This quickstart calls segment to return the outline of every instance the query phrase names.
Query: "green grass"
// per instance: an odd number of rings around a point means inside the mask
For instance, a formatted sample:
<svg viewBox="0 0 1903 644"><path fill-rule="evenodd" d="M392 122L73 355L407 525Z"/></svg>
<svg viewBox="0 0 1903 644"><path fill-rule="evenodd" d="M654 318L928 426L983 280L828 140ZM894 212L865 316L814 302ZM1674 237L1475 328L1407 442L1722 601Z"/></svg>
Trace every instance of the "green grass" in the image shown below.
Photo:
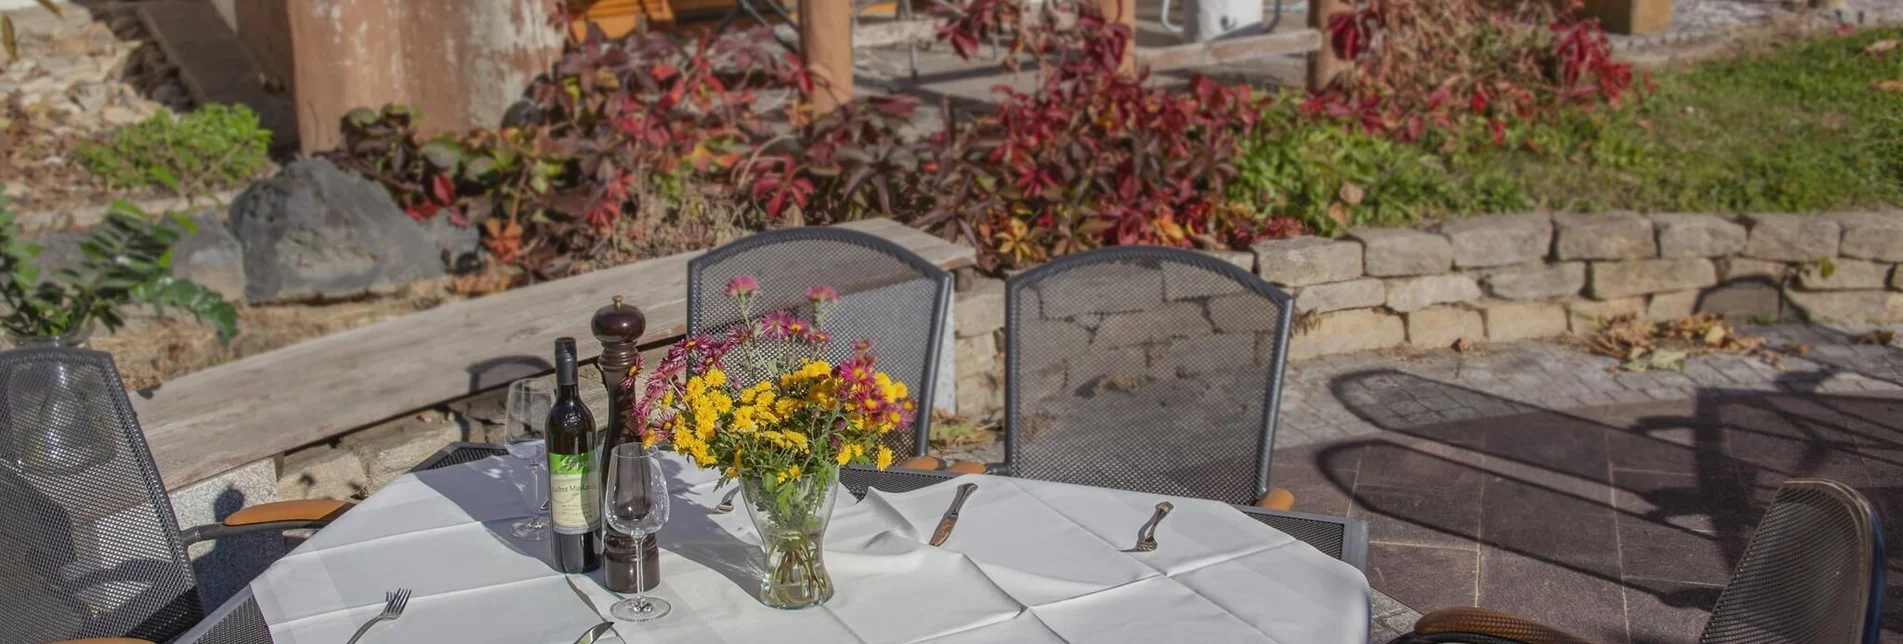
<svg viewBox="0 0 1903 644"><path fill-rule="evenodd" d="M1341 227L1327 212L1332 203L1342 216L1341 185L1352 182L1363 198L1345 210L1350 224L1397 225L1424 219L1542 207L1574 211L1814 212L1860 206L1903 205L1903 92L1873 89L1876 80L1903 80L1903 48L1878 58L1864 52L1873 41L1903 38L1903 29L1887 28L1844 37L1822 37L1764 46L1753 53L1653 74L1656 90L1623 107L1571 111L1547 125L1512 128L1508 139L1537 145L1491 146L1477 123L1412 144L1401 144L1296 117L1284 100L1270 107L1265 126L1239 163L1242 176L1230 193L1268 210L1300 218L1326 233Z"/></svg>

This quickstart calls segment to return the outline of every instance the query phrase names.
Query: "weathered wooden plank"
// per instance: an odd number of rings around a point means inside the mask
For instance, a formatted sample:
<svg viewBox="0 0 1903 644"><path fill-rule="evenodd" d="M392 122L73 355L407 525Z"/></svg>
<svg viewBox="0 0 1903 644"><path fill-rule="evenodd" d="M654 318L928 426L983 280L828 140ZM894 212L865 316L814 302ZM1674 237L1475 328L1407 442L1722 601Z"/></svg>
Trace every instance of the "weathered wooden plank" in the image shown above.
<svg viewBox="0 0 1903 644"><path fill-rule="evenodd" d="M1136 48L1137 62L1149 66L1153 72L1215 65L1277 55L1315 51L1321 47L1321 39L1318 32L1312 28L1219 40L1203 43L1154 48Z"/></svg>
<svg viewBox="0 0 1903 644"><path fill-rule="evenodd" d="M505 383L508 378L484 373L497 364L518 367L509 377L548 370L553 339L564 335L577 337L585 360L599 347L590 339L588 324L593 312L616 295L641 307L650 321L643 343L667 341L685 332L686 262L699 253L687 253L638 262L458 303L316 339L179 377L133 399L166 486L174 490L248 463ZM974 252L889 220L869 220L844 225L890 239L947 270L973 264Z"/></svg>

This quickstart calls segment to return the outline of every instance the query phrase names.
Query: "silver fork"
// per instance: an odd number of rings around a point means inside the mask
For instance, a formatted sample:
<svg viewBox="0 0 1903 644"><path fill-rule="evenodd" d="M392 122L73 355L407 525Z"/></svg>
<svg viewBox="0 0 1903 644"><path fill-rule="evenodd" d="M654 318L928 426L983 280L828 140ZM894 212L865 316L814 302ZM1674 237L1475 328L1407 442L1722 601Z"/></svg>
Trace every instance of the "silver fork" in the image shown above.
<svg viewBox="0 0 1903 644"><path fill-rule="evenodd" d="M733 500L741 488L737 485L728 492L714 509L716 513L728 513L734 510Z"/></svg>
<svg viewBox="0 0 1903 644"><path fill-rule="evenodd" d="M1139 540L1137 545L1128 552L1151 552L1157 549L1158 545L1155 539L1155 530L1160 523L1173 509L1173 505L1168 502L1161 502L1156 505L1154 514L1139 531Z"/></svg>
<svg viewBox="0 0 1903 644"><path fill-rule="evenodd" d="M368 631L371 627L380 622L395 620L403 614L412 591L401 588L394 592L386 592L386 604L382 613L362 625L349 641L349 644L356 644Z"/></svg>

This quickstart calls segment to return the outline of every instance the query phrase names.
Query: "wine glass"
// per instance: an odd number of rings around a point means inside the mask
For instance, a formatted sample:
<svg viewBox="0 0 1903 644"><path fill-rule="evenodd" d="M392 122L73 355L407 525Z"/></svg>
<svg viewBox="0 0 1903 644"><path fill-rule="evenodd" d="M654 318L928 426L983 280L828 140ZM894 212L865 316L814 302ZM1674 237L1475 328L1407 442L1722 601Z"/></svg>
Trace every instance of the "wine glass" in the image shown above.
<svg viewBox="0 0 1903 644"><path fill-rule="evenodd" d="M609 456L602 509L605 521L611 529L629 534L638 548L647 534L657 531L667 522L669 511L669 498L661 462L656 456L645 454L639 443L625 443L614 448ZM616 619L639 622L661 618L670 612L671 606L666 600L649 598L645 594L644 565L636 564L635 596L613 604L610 612Z"/></svg>
<svg viewBox="0 0 1903 644"><path fill-rule="evenodd" d="M547 539L550 532L550 521L544 514L548 508L542 484L545 478L542 472L546 460L545 425L555 394L550 383L542 379L523 379L511 383L508 393L505 424L506 445L510 454L523 461L530 471L530 502L532 509L528 516L512 524L511 532L518 539L534 541Z"/></svg>

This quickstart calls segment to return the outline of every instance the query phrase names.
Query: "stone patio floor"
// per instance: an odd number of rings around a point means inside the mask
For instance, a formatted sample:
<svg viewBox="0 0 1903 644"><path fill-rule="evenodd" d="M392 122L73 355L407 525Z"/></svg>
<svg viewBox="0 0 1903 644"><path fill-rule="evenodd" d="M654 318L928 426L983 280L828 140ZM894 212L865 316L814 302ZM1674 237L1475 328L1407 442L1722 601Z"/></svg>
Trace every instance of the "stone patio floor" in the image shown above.
<svg viewBox="0 0 1903 644"><path fill-rule="evenodd" d="M1864 329L1789 325L1740 329L1741 333L1810 346L1808 356L1786 358L1780 370L1755 358L1719 354L1691 359L1682 372L1614 373L1615 361L1554 343L1534 342L1494 346L1463 354L1378 352L1321 358L1289 365L1271 475L1273 484L1294 491L1298 511L1359 517L1372 524L1367 576L1375 591L1373 642L1383 642L1411 626L1418 613L1452 606L1477 605L1525 615L1599 642L1639 644L1693 643L1768 499L1784 478L1822 475L1861 489L1884 515L1888 543L1903 543L1903 348L1856 344ZM1903 581L1892 581L1883 641L1903 643ZM953 456L996 461L995 446ZM1903 571L1903 554L1892 551L1890 569Z"/></svg>

